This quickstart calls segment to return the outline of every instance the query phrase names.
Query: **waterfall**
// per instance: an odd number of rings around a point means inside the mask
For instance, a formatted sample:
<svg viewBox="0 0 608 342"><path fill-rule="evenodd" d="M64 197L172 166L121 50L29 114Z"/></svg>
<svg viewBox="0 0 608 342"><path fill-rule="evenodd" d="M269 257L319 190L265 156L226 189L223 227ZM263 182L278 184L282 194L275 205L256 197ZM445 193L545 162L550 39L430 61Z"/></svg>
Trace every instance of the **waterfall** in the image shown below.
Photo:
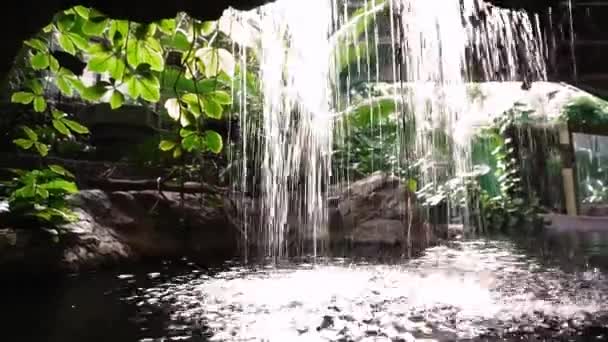
<svg viewBox="0 0 608 342"><path fill-rule="evenodd" d="M332 123L330 77L330 55L329 38L331 25L332 3L327 0L295 1L281 0L262 7L254 13L240 13L232 10L231 15L240 18L232 22L253 21L258 30L256 46L252 49L258 59L262 104L260 113L252 113L240 108L241 123L247 127L243 132L243 142L253 137L256 152L254 158L260 158L261 173L254 182L260 183L256 193L260 200L258 220L248 225L253 231L253 243L267 256L280 258L289 256L290 247L296 247L298 253L316 255L319 248L318 244L326 237L327 221L326 198L323 188L329 178L332 141ZM247 163L244 159L240 184L245 185L249 176Z"/></svg>
<svg viewBox="0 0 608 342"><path fill-rule="evenodd" d="M471 82L512 81L527 83L546 79L545 54L538 19L525 13L498 8L479 0L280 0L250 12L229 11L226 15L253 39L245 50L237 48L242 72L251 68L259 75L260 108L252 109L246 91L237 93L242 131L240 186L242 191L255 187L254 194L260 201L254 221L245 216L247 244L257 245L265 256L286 257L295 245L298 254L317 254L327 234L327 188L330 184L344 189L359 175L350 170L351 140L354 127L348 115L366 103L370 103L368 127L376 135L378 146L396 140L379 156L372 145L371 171L387 171L406 180L412 168L419 168L416 189L435 188L447 176L462 175L472 172L470 140L475 120L475 100L471 95ZM450 202L448 209L455 208L454 216L468 217L468 206ZM347 157L332 162L338 146ZM383 118L382 106L394 109ZM258 61L255 67L251 67L251 55ZM247 88L245 80L239 80L241 89ZM252 167L250 161L259 162Z"/></svg>

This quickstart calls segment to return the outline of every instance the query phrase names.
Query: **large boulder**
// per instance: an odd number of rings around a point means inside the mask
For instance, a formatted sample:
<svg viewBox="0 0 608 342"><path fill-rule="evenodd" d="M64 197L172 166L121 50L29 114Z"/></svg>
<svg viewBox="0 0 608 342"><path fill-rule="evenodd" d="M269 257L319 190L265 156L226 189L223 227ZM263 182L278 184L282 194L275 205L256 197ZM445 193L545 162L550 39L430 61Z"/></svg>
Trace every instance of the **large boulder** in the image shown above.
<svg viewBox="0 0 608 342"><path fill-rule="evenodd" d="M105 192L98 190L85 190L70 199L79 219L75 222L60 227L58 237L43 229L0 227L0 269L31 272L52 271L80 271L120 262L133 261L145 258L168 258L186 256L205 259L233 256L237 253L237 240L236 231L228 218L224 197L218 194L192 195L185 194L182 201L179 193L167 192L161 194L155 191Z"/></svg>
<svg viewBox="0 0 608 342"><path fill-rule="evenodd" d="M418 213L415 195L397 178L382 172L377 172L368 177L355 182L332 195L330 199L330 220L329 229L331 242L335 244L345 243L355 248L360 247L369 247L384 248L388 246L400 246L404 249L421 250L433 243L444 233L438 232L438 228L423 221Z"/></svg>
<svg viewBox="0 0 608 342"><path fill-rule="evenodd" d="M415 253L435 243L440 239L448 239L448 225L426 223L419 214L415 196L398 178L379 172L346 186L330 187L328 195L329 218L327 236L324 231L317 232L317 239L330 242L330 252L348 255L376 256L390 254L390 250ZM263 221L259 215L261 206L260 198L245 198L236 204L236 218L247 218L250 248L255 249L260 237L259 222ZM311 237L302 234L301 215L295 210L287 216L285 240L291 253L297 253L305 245L312 245ZM246 223L239 220L234 226L242 226Z"/></svg>

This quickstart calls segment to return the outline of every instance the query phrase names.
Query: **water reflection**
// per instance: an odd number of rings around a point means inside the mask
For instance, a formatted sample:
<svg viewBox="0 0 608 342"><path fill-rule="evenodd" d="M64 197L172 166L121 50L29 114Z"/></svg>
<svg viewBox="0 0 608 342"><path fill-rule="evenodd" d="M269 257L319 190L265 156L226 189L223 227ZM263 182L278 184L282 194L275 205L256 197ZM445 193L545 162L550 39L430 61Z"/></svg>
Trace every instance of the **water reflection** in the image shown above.
<svg viewBox="0 0 608 342"><path fill-rule="evenodd" d="M605 273L608 272L608 230L584 230L573 228L567 229L548 229L536 236L528 236L514 239L517 245L525 249L527 253L536 256L541 262L556 265L569 272L583 272L589 270L601 270Z"/></svg>
<svg viewBox="0 0 608 342"><path fill-rule="evenodd" d="M439 340L458 340L480 338L503 339L510 334L517 340L523 333L532 336L536 334L547 338L568 337L577 338L587 326L601 324L592 320L603 319L608 288L602 272L569 272L531 258L514 244L506 241L480 241L457 242L451 246L436 247L428 250L423 257L401 265L353 263L347 260L327 260L314 265L297 265L258 269L234 267L213 277L198 276L186 277L143 291L142 296L165 304L174 310L171 319L197 329L201 335L217 341L357 341L368 338L391 341L424 338Z"/></svg>
<svg viewBox="0 0 608 342"><path fill-rule="evenodd" d="M187 262L159 264L114 272L84 274L58 280L32 281L18 285L3 284L4 296L0 320L5 327L2 332L7 341L147 341L365 341L410 341L423 339L441 341L471 340L475 341L566 340L583 341L608 340L608 284L606 262L608 234L586 232L580 233L552 231L534 238L501 240L472 240L429 249L422 257L407 262L394 259L392 263L332 258L310 263L304 261L274 266L244 266L236 262L204 269Z"/></svg>

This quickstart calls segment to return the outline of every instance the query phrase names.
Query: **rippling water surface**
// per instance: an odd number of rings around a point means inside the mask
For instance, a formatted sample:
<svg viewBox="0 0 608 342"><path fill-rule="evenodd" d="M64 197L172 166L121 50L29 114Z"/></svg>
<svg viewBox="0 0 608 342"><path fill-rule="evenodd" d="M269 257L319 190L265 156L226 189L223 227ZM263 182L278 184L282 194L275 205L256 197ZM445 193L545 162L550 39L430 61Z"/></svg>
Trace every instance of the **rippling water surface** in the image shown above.
<svg viewBox="0 0 608 342"><path fill-rule="evenodd" d="M235 263L227 263L215 269L199 269L193 263L178 271L171 265L159 266L156 271L131 274L94 274L76 276L59 288L62 296L51 302L16 296L10 303L24 310L30 310L30 321L52 321L37 332L19 332L18 321L10 312L1 320L15 323L9 331L10 341L128 341L404 341L452 341L465 340L488 341L552 341L556 340L591 341L608 340L608 279L601 269L592 265L573 269L562 267L563 259L548 259L547 254L537 253L533 257L511 242L476 240L431 248L419 259L380 264L361 260L337 259L317 260L314 264L301 262L275 266L244 267Z"/></svg>

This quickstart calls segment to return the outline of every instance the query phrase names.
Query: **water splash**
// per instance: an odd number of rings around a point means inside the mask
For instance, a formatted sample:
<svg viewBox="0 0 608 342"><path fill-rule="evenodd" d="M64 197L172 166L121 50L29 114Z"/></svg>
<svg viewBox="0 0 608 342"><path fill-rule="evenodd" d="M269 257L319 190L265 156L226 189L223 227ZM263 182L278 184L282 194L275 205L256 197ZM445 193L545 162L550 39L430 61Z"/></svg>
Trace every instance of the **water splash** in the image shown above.
<svg viewBox="0 0 608 342"><path fill-rule="evenodd" d="M254 12L229 12L243 22L254 22L257 39L250 52L257 57L262 98L260 114L241 106L240 116L243 129L241 181L242 190L257 184L255 194L260 197L259 218L247 226L248 243L261 248L265 256L286 257L294 246L298 254L318 254L317 242L327 237L326 185L331 183L341 190L363 175L351 172L349 156L332 167L332 147L343 146L347 156L353 155L349 141L355 133L348 115L350 109L383 97L393 103L394 112L387 119L395 124L388 130L379 108L372 108L367 122L381 144L395 137L395 143L386 152L372 157L371 173L389 164L391 173L406 178L411 167L420 167L418 187L435 186L448 177L470 173L473 169L469 139L476 128L468 115L476 99L471 95L470 82L513 81L528 83L546 78L544 51L538 20L525 13L496 8L479 0L368 0L356 2L345 0L317 0L311 1L279 0ZM467 205L453 204L457 216L469 217ZM240 54L242 69L250 66L247 54ZM250 167L246 160L256 161L260 164ZM260 173L251 177L251 171L259 168ZM362 84L368 86L363 94L359 90ZM377 159L391 161L375 163Z"/></svg>
<svg viewBox="0 0 608 342"><path fill-rule="evenodd" d="M379 68L362 76L360 70L348 70L347 81L365 78L384 98L393 100L395 110L390 119L396 123L394 132L378 132L375 141L379 144L392 134L397 136L394 151L387 153L398 162L392 163L391 172L402 177L409 177L411 167L419 167L418 188L436 187L451 176L469 174L474 170L471 157L471 137L478 128L470 121L472 103L476 101L472 82L507 81L519 81L525 89L532 82L546 79L545 51L541 36L538 18L521 12L498 8L479 0L447 1L394 0L387 2L383 20L374 21L374 31L383 33L373 41L375 51L385 51L383 56L374 56ZM348 89L342 102L354 113L361 104ZM341 119L340 124L346 126L335 138L347 146L350 130L348 119ZM454 213L462 219L469 217L467 204L454 203L453 207L459 211ZM370 126L382 112L381 105L371 107ZM350 183L351 178L347 170L340 183ZM371 172L378 171L377 166L373 165ZM372 82L374 71L378 77ZM448 205L448 217L451 209Z"/></svg>
<svg viewBox="0 0 608 342"><path fill-rule="evenodd" d="M251 113L245 104L241 103L241 125L247 127L243 132L242 149L246 154L253 149L255 154L247 158L258 158L261 173L251 181L250 170L246 160L242 161L241 186L246 189L248 182L259 183L253 193L260 197L259 219L248 226L253 230L243 233L248 237L254 237L249 242L259 248L264 255L281 258L287 256L293 246L302 254L316 254L318 249L317 243L325 235L327 213L325 207L324 184L329 177L332 140L331 90L329 86L330 61L329 38L331 24L332 2L324 0L302 2L281 0L265 6L254 12L242 12L232 11L228 14L239 19L233 21L255 22L248 29L256 28L256 42L251 50L259 62L259 77L262 102L261 113ZM246 60L241 63L245 68ZM309 22L314 17L315 23Z"/></svg>
<svg viewBox="0 0 608 342"><path fill-rule="evenodd" d="M524 324L533 326L546 324L545 317L555 317L556 327L589 314L598 315L606 308L606 289L605 274L570 274L531 257L513 244L504 242L470 241L451 247L433 247L421 257L398 265L381 265L350 260L332 260L314 265L286 265L258 270L236 267L209 277L198 274L176 279L147 290L142 297L169 305L173 320L196 326L200 324L207 327L213 341L321 341L360 340L379 338L399 340L407 340L406 336L443 340L486 340L483 335L496 329L506 333L508 329L516 330Z"/></svg>

